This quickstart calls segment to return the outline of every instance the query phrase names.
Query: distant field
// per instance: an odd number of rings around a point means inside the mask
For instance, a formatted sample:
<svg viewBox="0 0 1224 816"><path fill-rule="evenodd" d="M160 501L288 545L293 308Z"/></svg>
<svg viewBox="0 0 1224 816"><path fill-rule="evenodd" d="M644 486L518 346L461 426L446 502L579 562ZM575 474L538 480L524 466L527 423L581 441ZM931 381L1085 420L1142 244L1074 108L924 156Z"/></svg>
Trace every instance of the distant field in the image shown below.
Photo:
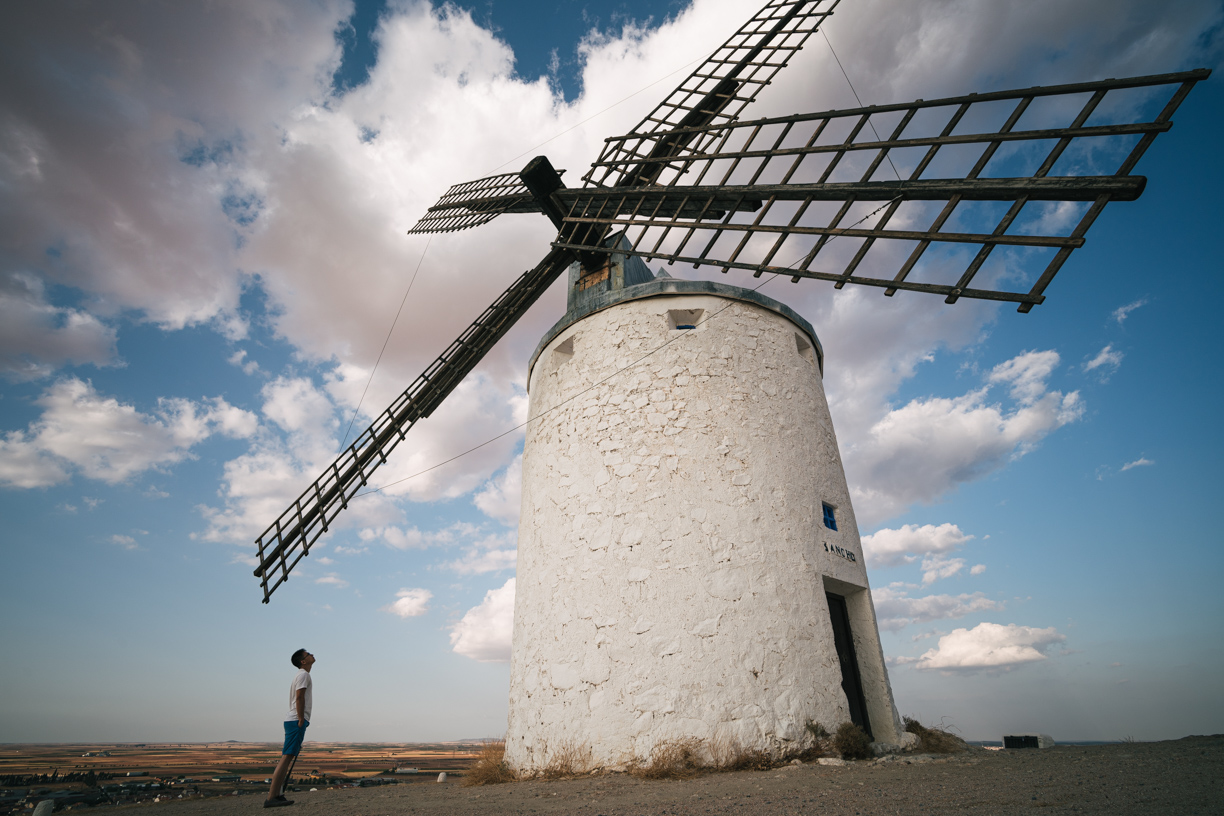
<svg viewBox="0 0 1224 816"><path fill-rule="evenodd" d="M244 780L259 781L270 775L280 756L280 743L197 743L113 744L0 744L0 776L37 774L104 773L124 778L129 773L146 773L151 777L169 778L183 776L207 779L220 774L239 774ZM479 747L476 743L387 744L383 743L325 743L306 741L298 761L294 776L315 774L338 779L358 779L388 772L400 767L416 767L422 772L463 771L471 764Z"/></svg>

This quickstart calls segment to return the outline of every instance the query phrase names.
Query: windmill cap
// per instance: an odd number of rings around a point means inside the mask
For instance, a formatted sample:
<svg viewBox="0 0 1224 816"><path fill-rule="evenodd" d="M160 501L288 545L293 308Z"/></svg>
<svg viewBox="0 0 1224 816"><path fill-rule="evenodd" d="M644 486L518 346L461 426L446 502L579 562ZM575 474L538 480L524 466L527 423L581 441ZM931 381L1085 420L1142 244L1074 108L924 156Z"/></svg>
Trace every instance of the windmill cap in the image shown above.
<svg viewBox="0 0 1224 816"><path fill-rule="evenodd" d="M660 275L652 281L605 292L584 300L572 308L543 336L530 358L528 369L528 383L535 364L543 350L564 330L590 315L624 302L661 297L693 295L707 295L749 303L774 312L791 322L809 338L815 351L819 370L823 373L823 348L811 324L788 306L756 291L711 281L678 279L665 275Z"/></svg>

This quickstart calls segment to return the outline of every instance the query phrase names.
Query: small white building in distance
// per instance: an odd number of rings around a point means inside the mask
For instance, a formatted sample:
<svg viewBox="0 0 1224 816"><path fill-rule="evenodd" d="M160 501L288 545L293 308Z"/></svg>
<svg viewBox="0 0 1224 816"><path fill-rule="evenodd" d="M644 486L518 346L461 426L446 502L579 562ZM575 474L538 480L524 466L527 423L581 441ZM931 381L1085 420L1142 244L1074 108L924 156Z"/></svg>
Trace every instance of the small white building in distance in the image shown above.
<svg viewBox="0 0 1224 816"><path fill-rule="evenodd" d="M540 771L561 753L588 752L595 767L617 768L648 757L660 743L683 739L766 751L779 758L810 746L809 721L833 730L844 721L859 723L879 742L902 743L903 733L887 677L855 519L822 385L823 353L815 331L804 319L777 301L739 287L653 275L637 257L614 254L612 263L593 273L571 268L568 313L543 337L529 367L530 422L525 441L506 760L518 772Z"/></svg>

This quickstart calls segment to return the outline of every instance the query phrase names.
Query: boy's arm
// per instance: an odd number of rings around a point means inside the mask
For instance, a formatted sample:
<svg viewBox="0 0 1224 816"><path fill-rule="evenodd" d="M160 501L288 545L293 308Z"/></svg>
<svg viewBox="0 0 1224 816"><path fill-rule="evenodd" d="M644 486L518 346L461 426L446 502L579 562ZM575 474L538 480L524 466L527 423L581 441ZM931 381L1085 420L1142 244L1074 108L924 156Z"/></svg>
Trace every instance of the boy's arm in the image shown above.
<svg viewBox="0 0 1224 816"><path fill-rule="evenodd" d="M304 713L305 709L305 700L306 688L301 688L296 691L295 703L297 715L297 719L299 727L304 725L305 721Z"/></svg>

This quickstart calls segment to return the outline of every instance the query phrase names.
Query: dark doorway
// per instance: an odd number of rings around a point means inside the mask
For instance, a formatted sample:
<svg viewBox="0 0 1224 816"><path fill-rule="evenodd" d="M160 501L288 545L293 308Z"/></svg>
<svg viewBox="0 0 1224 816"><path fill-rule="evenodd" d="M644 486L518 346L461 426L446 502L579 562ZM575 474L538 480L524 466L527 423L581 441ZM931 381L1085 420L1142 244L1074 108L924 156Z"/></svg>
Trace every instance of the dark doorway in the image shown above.
<svg viewBox="0 0 1224 816"><path fill-rule="evenodd" d="M855 654L846 602L844 597L826 592L834 636L835 646L841 669L841 685L848 702L851 720L873 738L869 722L866 703L862 688L859 670Z"/></svg>

